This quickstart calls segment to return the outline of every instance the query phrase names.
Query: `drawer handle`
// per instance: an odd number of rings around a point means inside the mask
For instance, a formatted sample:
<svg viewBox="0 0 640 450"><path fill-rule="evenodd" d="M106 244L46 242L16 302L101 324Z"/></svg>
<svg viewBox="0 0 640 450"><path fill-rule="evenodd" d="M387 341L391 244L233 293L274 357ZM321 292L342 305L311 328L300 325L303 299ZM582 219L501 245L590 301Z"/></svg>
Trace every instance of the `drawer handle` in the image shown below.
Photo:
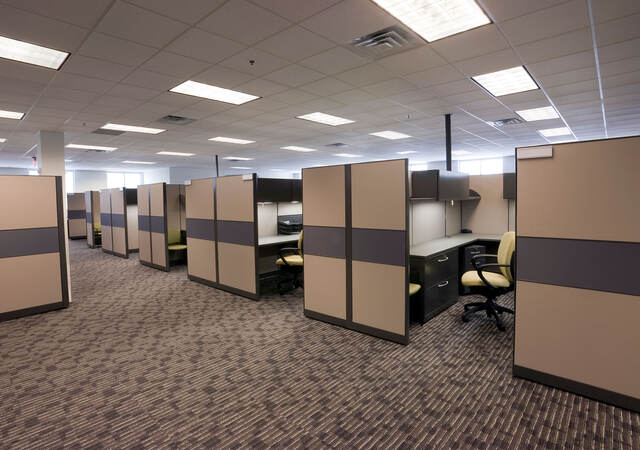
<svg viewBox="0 0 640 450"><path fill-rule="evenodd" d="M436 286L439 288L441 288L446 286L450 283L449 282L448 280L441 283Z"/></svg>
<svg viewBox="0 0 640 450"><path fill-rule="evenodd" d="M437 262L439 262L439 263L448 261L449 257L448 259L448 256L446 256L442 259L438 259Z"/></svg>

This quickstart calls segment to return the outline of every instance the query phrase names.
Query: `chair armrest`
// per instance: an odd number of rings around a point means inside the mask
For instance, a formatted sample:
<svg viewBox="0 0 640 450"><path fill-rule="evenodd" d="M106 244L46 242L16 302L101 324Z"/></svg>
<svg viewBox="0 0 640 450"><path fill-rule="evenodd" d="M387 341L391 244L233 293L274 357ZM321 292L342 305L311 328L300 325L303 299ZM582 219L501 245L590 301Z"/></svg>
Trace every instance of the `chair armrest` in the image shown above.
<svg viewBox="0 0 640 450"><path fill-rule="evenodd" d="M477 259L480 258L485 257L489 257L497 259L497 255L489 254L478 254L473 256L472 256L471 260L472 266L473 264L474 269L478 269L477 263Z"/></svg>
<svg viewBox="0 0 640 450"><path fill-rule="evenodd" d="M476 267L476 271L479 277L487 286L492 288L495 289L500 289L499 287L495 286L488 282L483 273L484 269L488 267L510 267L510 265L508 264L504 264L491 263L487 264L484 264L478 267Z"/></svg>
<svg viewBox="0 0 640 450"><path fill-rule="evenodd" d="M296 247L284 247L279 249L278 255L280 259L282 259L283 263L287 266L290 266L286 260L285 256L300 254L299 249Z"/></svg>

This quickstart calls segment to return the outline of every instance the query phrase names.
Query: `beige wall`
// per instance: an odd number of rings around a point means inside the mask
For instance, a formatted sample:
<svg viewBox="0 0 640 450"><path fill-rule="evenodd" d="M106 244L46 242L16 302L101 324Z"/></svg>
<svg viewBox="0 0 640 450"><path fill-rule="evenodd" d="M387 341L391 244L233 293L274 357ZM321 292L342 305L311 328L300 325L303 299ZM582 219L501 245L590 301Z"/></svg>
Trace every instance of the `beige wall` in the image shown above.
<svg viewBox="0 0 640 450"><path fill-rule="evenodd" d="M471 229L474 233L487 234L502 234L509 230L509 204L508 200L503 199L503 174L497 174L495 175L473 175L469 177L470 181L470 188L478 192L481 196L481 200L473 200L461 202L461 222L462 228Z"/></svg>

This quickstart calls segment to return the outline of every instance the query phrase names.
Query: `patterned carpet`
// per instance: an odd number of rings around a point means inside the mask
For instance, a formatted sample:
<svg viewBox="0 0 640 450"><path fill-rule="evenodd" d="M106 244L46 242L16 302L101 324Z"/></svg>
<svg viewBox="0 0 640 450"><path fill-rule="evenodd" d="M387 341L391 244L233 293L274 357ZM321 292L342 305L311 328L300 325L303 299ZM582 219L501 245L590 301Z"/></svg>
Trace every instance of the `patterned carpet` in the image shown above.
<svg viewBox="0 0 640 450"><path fill-rule="evenodd" d="M0 323L0 448L126 448L263 447L346 448L640 448L640 415L512 377L512 332L501 333L481 315L465 325L460 320L460 303L423 326L412 327L412 343L405 347L302 317L301 291L285 297L274 295L255 302L188 281L183 266L168 274L140 265L135 255L129 261L88 249L82 241L71 241L73 304L69 309Z"/></svg>

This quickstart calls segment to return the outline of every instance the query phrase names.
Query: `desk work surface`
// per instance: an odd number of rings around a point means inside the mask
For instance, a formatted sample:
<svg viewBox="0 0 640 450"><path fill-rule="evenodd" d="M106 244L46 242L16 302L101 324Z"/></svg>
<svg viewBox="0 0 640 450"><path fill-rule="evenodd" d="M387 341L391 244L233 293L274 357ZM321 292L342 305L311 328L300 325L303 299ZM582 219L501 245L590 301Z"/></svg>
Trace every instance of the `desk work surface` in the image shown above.
<svg viewBox="0 0 640 450"><path fill-rule="evenodd" d="M449 237L445 237L427 241L410 247L410 256L415 257L428 257L444 251L474 243L476 241L493 241L500 242L502 235L468 233L460 233Z"/></svg>
<svg viewBox="0 0 640 450"><path fill-rule="evenodd" d="M258 245L263 246L274 245L288 243L296 243L296 246L300 235L299 233L295 233L297 234L285 235L263 236L258 238Z"/></svg>

